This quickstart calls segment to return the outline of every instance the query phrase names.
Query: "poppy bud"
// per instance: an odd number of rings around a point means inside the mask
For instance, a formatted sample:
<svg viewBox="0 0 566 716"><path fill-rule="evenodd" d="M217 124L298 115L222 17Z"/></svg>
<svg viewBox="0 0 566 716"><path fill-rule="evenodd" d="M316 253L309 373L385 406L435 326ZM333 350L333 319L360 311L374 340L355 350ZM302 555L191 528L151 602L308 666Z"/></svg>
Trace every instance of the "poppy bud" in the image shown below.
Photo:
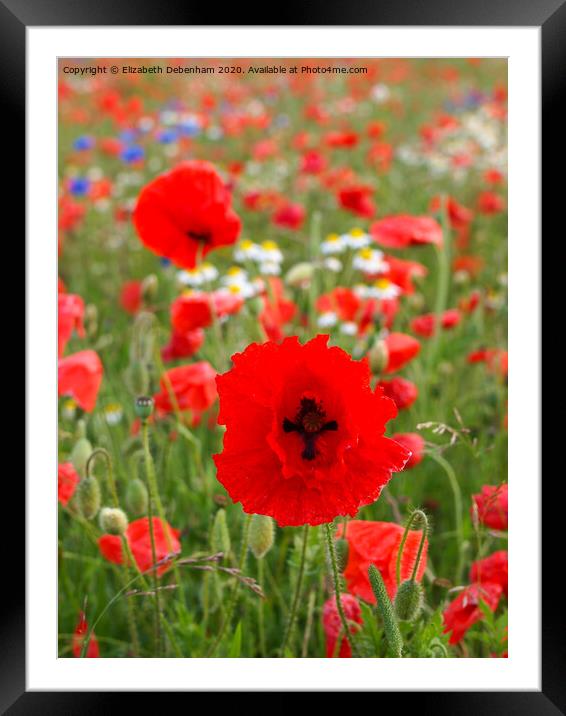
<svg viewBox="0 0 566 716"><path fill-rule="evenodd" d="M154 274L150 274L143 279L141 286L141 292L143 299L146 303L149 303L156 297L158 289L158 277Z"/></svg>
<svg viewBox="0 0 566 716"><path fill-rule="evenodd" d="M95 477L87 477L79 482L76 493L77 497L77 504L80 512L83 517L88 520L93 519L97 514L100 508L101 496L99 484Z"/></svg>
<svg viewBox="0 0 566 716"><path fill-rule="evenodd" d="M142 515L147 512L148 502L148 496L147 489L143 482L138 477L129 482L126 493L126 504L129 512L134 515Z"/></svg>
<svg viewBox="0 0 566 716"><path fill-rule="evenodd" d="M271 517L257 514L254 514L251 521L249 535L249 542L250 548L257 559L264 557L268 553L272 546L274 541L274 534L273 521Z"/></svg>
<svg viewBox="0 0 566 716"><path fill-rule="evenodd" d="M402 654L403 640L396 619L394 610L390 600L381 574L375 566L371 564L368 571L369 580L376 600L376 609L380 614L383 621L385 635L389 646L394 653L396 657L400 658Z"/></svg>
<svg viewBox="0 0 566 716"><path fill-rule="evenodd" d="M401 621L411 622L415 620L421 611L423 603L423 593L422 586L414 580L408 579L400 584L395 596L394 605L396 616Z"/></svg>
<svg viewBox="0 0 566 716"><path fill-rule="evenodd" d="M126 532L128 525L128 520L126 514L121 509L117 508L104 507L100 510L99 523L103 532L113 535L122 535Z"/></svg>
<svg viewBox="0 0 566 716"><path fill-rule="evenodd" d="M87 438L83 436L78 439L71 452L70 459L75 469L80 476L84 476L86 473L86 465L91 454L92 454L93 450L91 443Z"/></svg>
<svg viewBox="0 0 566 716"><path fill-rule="evenodd" d="M151 415L153 411L154 403L153 398L149 396L140 396L136 398L135 405L135 410L137 417L143 420L147 420Z"/></svg>
<svg viewBox="0 0 566 716"><path fill-rule="evenodd" d="M389 352L386 343L382 340L378 340L373 345L367 354L368 356L371 372L377 374L381 373L387 365L389 358Z"/></svg>
<svg viewBox="0 0 566 716"><path fill-rule="evenodd" d="M305 262L301 262L290 268L285 277L285 281L289 286L298 287L309 283L314 272L314 267L311 263Z"/></svg>
<svg viewBox="0 0 566 716"><path fill-rule="evenodd" d="M95 304L89 304L85 307L84 318L84 324L86 333L88 337L92 337L96 335L98 328L98 310Z"/></svg>
<svg viewBox="0 0 566 716"><path fill-rule="evenodd" d="M339 564L340 571L344 570L347 564L349 551L349 544L347 540L343 538L338 538L335 542L336 553Z"/></svg>
<svg viewBox="0 0 566 716"><path fill-rule="evenodd" d="M211 547L214 552L222 552L224 556L228 556L230 552L231 546L230 536L226 520L226 513L224 509L217 510L212 528L210 540Z"/></svg>
<svg viewBox="0 0 566 716"><path fill-rule="evenodd" d="M149 384L149 374L146 365L140 361L132 360L125 372L124 376L127 387L134 395L142 395L148 392Z"/></svg>

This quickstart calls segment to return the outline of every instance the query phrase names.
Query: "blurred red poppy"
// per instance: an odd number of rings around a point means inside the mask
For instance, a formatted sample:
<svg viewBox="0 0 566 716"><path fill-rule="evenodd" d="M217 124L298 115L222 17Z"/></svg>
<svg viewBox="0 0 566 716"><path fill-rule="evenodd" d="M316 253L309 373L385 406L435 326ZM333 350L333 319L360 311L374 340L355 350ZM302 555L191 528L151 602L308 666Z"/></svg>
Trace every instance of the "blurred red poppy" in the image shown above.
<svg viewBox="0 0 566 716"><path fill-rule="evenodd" d="M75 628L72 639L72 652L74 657L79 658L81 657L85 639L88 634L89 629L84 612L79 612L79 620ZM98 641L95 634L93 632L90 637L85 656L87 658L99 658L100 655Z"/></svg>
<svg viewBox="0 0 566 716"><path fill-rule="evenodd" d="M124 283L121 290L120 297L120 304L125 311L131 314L136 314L142 306L142 282L137 280L133 280Z"/></svg>
<svg viewBox="0 0 566 716"><path fill-rule="evenodd" d="M504 378L508 375L508 354L507 350L495 348L497 349L481 349L473 352L468 355L467 359L469 363L485 362L490 372L495 373Z"/></svg>
<svg viewBox="0 0 566 716"><path fill-rule="evenodd" d="M198 412L208 409L214 402L218 395L215 381L216 371L206 360L172 368L164 373L160 381L160 392L154 396L156 410L161 413L173 412L176 407L181 411L189 410ZM170 393L174 396L175 404Z"/></svg>
<svg viewBox="0 0 566 716"><path fill-rule="evenodd" d="M386 366L383 372L386 374L392 373L400 369L404 366L419 354L421 346L419 341L413 337L402 333L394 333L387 334L384 340L387 350L388 357Z"/></svg>
<svg viewBox="0 0 566 716"><path fill-rule="evenodd" d="M66 462L58 464L58 499L64 507L66 506L73 495L80 478L71 462Z"/></svg>
<svg viewBox="0 0 566 716"><path fill-rule="evenodd" d="M491 215L499 213L503 211L506 206L502 197L490 191L480 192L477 202L480 213L487 215Z"/></svg>
<svg viewBox="0 0 566 716"><path fill-rule="evenodd" d="M502 588L499 584L487 583L485 584L473 584L462 590L455 600L450 603L443 613L444 623L444 633L452 632L448 642L453 645L459 643L469 629L476 623L485 617L479 606L480 601L484 602L491 611L496 611L502 592Z"/></svg>
<svg viewBox="0 0 566 716"><path fill-rule="evenodd" d="M208 293L195 291L180 296L171 303L171 322L175 332L185 335L196 329L208 327L212 324L214 315L217 318L237 313L242 307L244 302L241 296L226 290L218 290Z"/></svg>
<svg viewBox="0 0 566 716"><path fill-rule="evenodd" d="M308 524L314 525L332 521L338 515L355 515L360 507L376 500L393 471L400 471L410 455L401 446L384 437L385 425L396 413L393 403L384 397L379 389L371 391L368 361L355 361L341 348L327 346L328 336L320 335L302 346L296 337L287 338L281 343L250 344L244 352L232 356L234 368L217 378L220 400L219 423L226 425L223 453L214 456L218 478L235 502L241 502L245 512L270 515L282 526Z"/></svg>
<svg viewBox="0 0 566 716"><path fill-rule="evenodd" d="M429 313L413 318L410 323L410 327L413 332L422 337L429 338L436 332L436 323L437 325L436 314ZM442 314L440 322L443 329L449 329L454 327L460 323L461 315L459 309L448 309Z"/></svg>
<svg viewBox="0 0 566 716"><path fill-rule="evenodd" d="M442 230L440 226L433 218L425 216L398 215L387 217L377 221L370 227L370 232L374 239L379 245L389 248L403 248L426 244L442 245Z"/></svg>
<svg viewBox="0 0 566 716"><path fill-rule="evenodd" d="M396 567L398 553L404 531L403 527L394 523L357 520L352 520L347 523L345 537L348 542L348 559L344 574L348 590L352 594L371 603L375 603L375 597L371 587L368 575L369 566L373 563L380 572L389 595L392 600L397 590ZM405 543L401 560L401 581L408 579L412 574L422 534L420 530L410 530ZM425 543L416 577L418 581L422 580L426 566L428 542ZM343 525L339 525L337 537L343 536Z"/></svg>
<svg viewBox="0 0 566 716"><path fill-rule="evenodd" d="M298 204L288 203L282 206L273 214L272 221L277 226L294 230L300 229L304 221L306 213L304 207Z"/></svg>
<svg viewBox="0 0 566 716"><path fill-rule="evenodd" d="M336 655L339 658L350 658L352 655L351 648L347 639L344 634L339 647L337 647L337 641L343 629L337 606L336 597L334 594L323 606L322 619L326 642L326 654L328 658L332 658ZM363 622L360 605L355 597L347 593L341 595L341 601L347 621L359 624ZM350 626L350 630L353 634L356 628L355 626Z"/></svg>
<svg viewBox="0 0 566 716"><path fill-rule="evenodd" d="M470 573L470 580L475 583L494 583L500 585L506 597L508 593L508 553L504 550L500 550L483 559L473 562Z"/></svg>
<svg viewBox="0 0 566 716"><path fill-rule="evenodd" d="M352 185L339 189L337 196L338 202L341 208L345 209L359 216L366 218L370 218L374 216L376 212L376 205L372 198L373 192L373 188L365 185Z"/></svg>
<svg viewBox="0 0 566 716"><path fill-rule="evenodd" d="M67 343L75 330L80 337L84 337L85 334L83 322L84 310L84 303L82 298L78 295L65 293L58 293L58 353L59 357L63 355Z"/></svg>
<svg viewBox="0 0 566 716"><path fill-rule="evenodd" d="M296 304L291 300L285 297L283 283L278 277L269 277L267 280L268 284L268 288L262 297L263 304L263 308L259 316L259 320L269 340L278 341L283 340L283 326L292 321L298 310Z"/></svg>
<svg viewBox="0 0 566 716"><path fill-rule="evenodd" d="M446 196L446 208L451 226L456 229L460 229L466 227L472 220L474 215L473 211L459 203L452 196ZM429 208L432 212L440 211L442 208L442 196L435 196L431 201Z"/></svg>
<svg viewBox="0 0 566 716"><path fill-rule="evenodd" d="M414 403L418 396L418 389L416 385L409 380L399 377L395 377L391 379L379 381L377 385L383 390L384 395L392 399L399 410L408 408Z"/></svg>
<svg viewBox="0 0 566 716"><path fill-rule="evenodd" d="M217 247L232 244L237 240L241 227L241 221L231 207L231 197L215 168L211 163L199 160L190 160L182 163L168 172L159 176L141 190L133 215L134 224L142 243L159 256L168 258L176 265L187 268L193 268L198 260Z"/></svg>
<svg viewBox="0 0 566 716"><path fill-rule="evenodd" d="M79 406L87 412L91 412L95 408L98 393L102 379L103 368L99 357L94 350L84 350L59 359L58 366L58 396L71 395Z"/></svg>
<svg viewBox="0 0 566 716"><path fill-rule="evenodd" d="M191 357L200 349L204 342L204 331L199 328L183 333L173 330L168 344L162 348L161 353L162 359L166 362L180 358L184 358Z"/></svg>
<svg viewBox="0 0 566 716"><path fill-rule="evenodd" d="M143 517L129 523L125 536L133 556L140 571L145 572L151 568L154 563L152 550L149 517ZM181 549L179 539L181 531L173 528L167 522L163 523L159 517L152 517L155 545L156 564L170 555L178 554ZM121 536L105 534L99 538L98 543L101 554L109 561L118 564L123 564L124 558ZM157 567L157 575L162 575L170 566L167 562Z"/></svg>
<svg viewBox="0 0 566 716"><path fill-rule="evenodd" d="M423 438L419 433L397 433L391 436L393 440L404 446L407 450L411 451L411 456L405 466L405 470L412 468L419 464L422 460L424 456L425 442Z"/></svg>
<svg viewBox="0 0 566 716"><path fill-rule="evenodd" d="M481 492L472 496L472 498L476 506L479 521L487 527L497 530L505 531L508 527L508 486L506 483L496 486L485 485L481 488Z"/></svg>
<svg viewBox="0 0 566 716"><path fill-rule="evenodd" d="M388 268L381 276L388 279L402 289L403 293L407 295L413 294L415 290L413 283L413 278L421 278L427 275L428 269L421 263L414 261L402 259L388 255L384 255L384 261Z"/></svg>

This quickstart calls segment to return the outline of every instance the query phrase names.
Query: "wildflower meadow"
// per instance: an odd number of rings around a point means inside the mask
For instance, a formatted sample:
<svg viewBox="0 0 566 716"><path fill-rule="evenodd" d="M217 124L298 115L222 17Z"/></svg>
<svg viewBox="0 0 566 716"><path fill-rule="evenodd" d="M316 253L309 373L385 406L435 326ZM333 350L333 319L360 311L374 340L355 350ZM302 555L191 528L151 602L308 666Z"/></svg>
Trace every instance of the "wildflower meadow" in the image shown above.
<svg viewBox="0 0 566 716"><path fill-rule="evenodd" d="M59 193L58 198L58 652L60 657L395 658L507 657L507 66L501 59L119 59L60 59L58 114Z"/></svg>

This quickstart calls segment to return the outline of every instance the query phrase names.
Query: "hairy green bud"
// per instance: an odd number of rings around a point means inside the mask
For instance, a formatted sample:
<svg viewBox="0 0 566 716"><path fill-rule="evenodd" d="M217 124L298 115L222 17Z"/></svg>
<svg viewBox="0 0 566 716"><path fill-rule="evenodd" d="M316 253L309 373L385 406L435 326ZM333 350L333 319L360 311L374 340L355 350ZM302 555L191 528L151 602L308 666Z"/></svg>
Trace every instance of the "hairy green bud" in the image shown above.
<svg viewBox="0 0 566 716"><path fill-rule="evenodd" d="M76 493L77 499L77 505L80 513L85 519L90 520L96 517L100 508L101 498L100 486L96 478L92 477L86 477L79 482Z"/></svg>
<svg viewBox="0 0 566 716"><path fill-rule="evenodd" d="M76 471L82 478L86 473L86 466L89 458L93 451L90 441L85 437L79 437L72 450L70 455L70 459Z"/></svg>
<svg viewBox="0 0 566 716"><path fill-rule="evenodd" d="M389 646L396 657L401 658L403 646L403 640L396 619L394 610L390 600L381 574L375 566L371 564L368 571L369 578L372 590L376 599L376 611L380 614L383 621L385 635Z"/></svg>
<svg viewBox="0 0 566 716"><path fill-rule="evenodd" d="M148 504L148 493L145 484L139 478L135 478L129 481L126 491L126 505L129 512L133 515L142 515L147 512Z"/></svg>
<svg viewBox="0 0 566 716"><path fill-rule="evenodd" d="M314 267L311 263L305 262L300 262L289 269L285 277L285 281L289 286L298 287L308 285L314 273Z"/></svg>
<svg viewBox="0 0 566 716"><path fill-rule="evenodd" d="M217 511L215 516L211 532L210 541L211 547L214 552L222 552L225 557L229 555L231 547L231 541L226 519L226 512L223 508Z"/></svg>
<svg viewBox="0 0 566 716"><path fill-rule="evenodd" d="M335 540L335 547L340 571L344 571L346 567L348 561L349 549L349 544L347 540L343 538L339 538Z"/></svg>
<svg viewBox="0 0 566 716"><path fill-rule="evenodd" d="M259 559L263 557L268 553L272 546L274 541L274 527L272 518L268 516L254 514L250 523L249 538L249 546L255 557Z"/></svg>
<svg viewBox="0 0 566 716"><path fill-rule="evenodd" d="M132 360L129 365L124 374L124 379L127 386L131 393L135 395L142 395L148 392L149 386L149 373L145 364L138 360Z"/></svg>
<svg viewBox="0 0 566 716"><path fill-rule="evenodd" d="M377 340L370 349L367 355L372 373L377 374L381 373L386 368L389 358L389 352L385 341L381 340Z"/></svg>
<svg viewBox="0 0 566 716"><path fill-rule="evenodd" d="M117 508L104 507L100 510L99 519L99 523L103 532L113 535L122 535L126 532L128 525L128 520L126 515L121 509Z"/></svg>
<svg viewBox="0 0 566 716"><path fill-rule="evenodd" d="M423 590L421 584L412 579L408 579L400 584L394 600L394 605L396 616L400 621L413 622L418 616L422 609L423 603Z"/></svg>

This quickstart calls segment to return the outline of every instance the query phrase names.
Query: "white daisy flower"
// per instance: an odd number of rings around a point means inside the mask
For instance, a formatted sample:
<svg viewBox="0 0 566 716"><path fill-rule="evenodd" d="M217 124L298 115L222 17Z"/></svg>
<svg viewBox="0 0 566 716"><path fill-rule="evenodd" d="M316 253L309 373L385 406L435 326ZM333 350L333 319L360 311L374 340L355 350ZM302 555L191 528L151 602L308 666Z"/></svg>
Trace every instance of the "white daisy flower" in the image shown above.
<svg viewBox="0 0 566 716"><path fill-rule="evenodd" d="M340 237L349 248L356 249L361 249L367 247L371 242L371 237L363 230L359 228L354 228L349 232Z"/></svg>
<svg viewBox="0 0 566 716"><path fill-rule="evenodd" d="M263 262L280 264L283 260L283 255L276 242L271 240L267 240L262 242L259 248L260 257L259 260Z"/></svg>
<svg viewBox="0 0 566 716"><path fill-rule="evenodd" d="M261 250L258 244L255 243L248 239L241 240L236 247L234 253L234 260L242 263L250 260L254 261L259 259Z"/></svg>
<svg viewBox="0 0 566 716"><path fill-rule="evenodd" d="M340 328L340 332L345 335L352 336L357 335L358 327L356 323L351 321L341 323Z"/></svg>
<svg viewBox="0 0 566 716"><path fill-rule="evenodd" d="M106 421L108 425L115 425L119 424L122 419L123 415L123 410L121 405L117 403L112 403L105 406L104 411L104 416Z"/></svg>
<svg viewBox="0 0 566 716"><path fill-rule="evenodd" d="M334 273L338 273L342 270L343 266L342 262L338 259L331 256L323 260L323 267L328 270Z"/></svg>
<svg viewBox="0 0 566 716"><path fill-rule="evenodd" d="M259 272L263 275L279 275L281 272L281 267L280 263L273 261L263 261L259 266Z"/></svg>
<svg viewBox="0 0 566 716"><path fill-rule="evenodd" d="M394 298L399 295L401 291L399 287L386 278L380 278L369 288L368 295L370 298L386 299Z"/></svg>
<svg viewBox="0 0 566 716"><path fill-rule="evenodd" d="M342 237L335 233L328 235L322 243L321 241L320 248L322 255L330 255L343 253L346 247L345 243Z"/></svg>
<svg viewBox="0 0 566 716"><path fill-rule="evenodd" d="M368 247L362 249L354 256L352 265L356 269L368 274L376 274L381 273L387 270L388 266L383 259L384 255L382 251Z"/></svg>
<svg viewBox="0 0 566 716"><path fill-rule="evenodd" d="M322 328L327 328L332 327L336 325L338 321L338 317L336 313L331 311L320 313L317 322L318 326Z"/></svg>

